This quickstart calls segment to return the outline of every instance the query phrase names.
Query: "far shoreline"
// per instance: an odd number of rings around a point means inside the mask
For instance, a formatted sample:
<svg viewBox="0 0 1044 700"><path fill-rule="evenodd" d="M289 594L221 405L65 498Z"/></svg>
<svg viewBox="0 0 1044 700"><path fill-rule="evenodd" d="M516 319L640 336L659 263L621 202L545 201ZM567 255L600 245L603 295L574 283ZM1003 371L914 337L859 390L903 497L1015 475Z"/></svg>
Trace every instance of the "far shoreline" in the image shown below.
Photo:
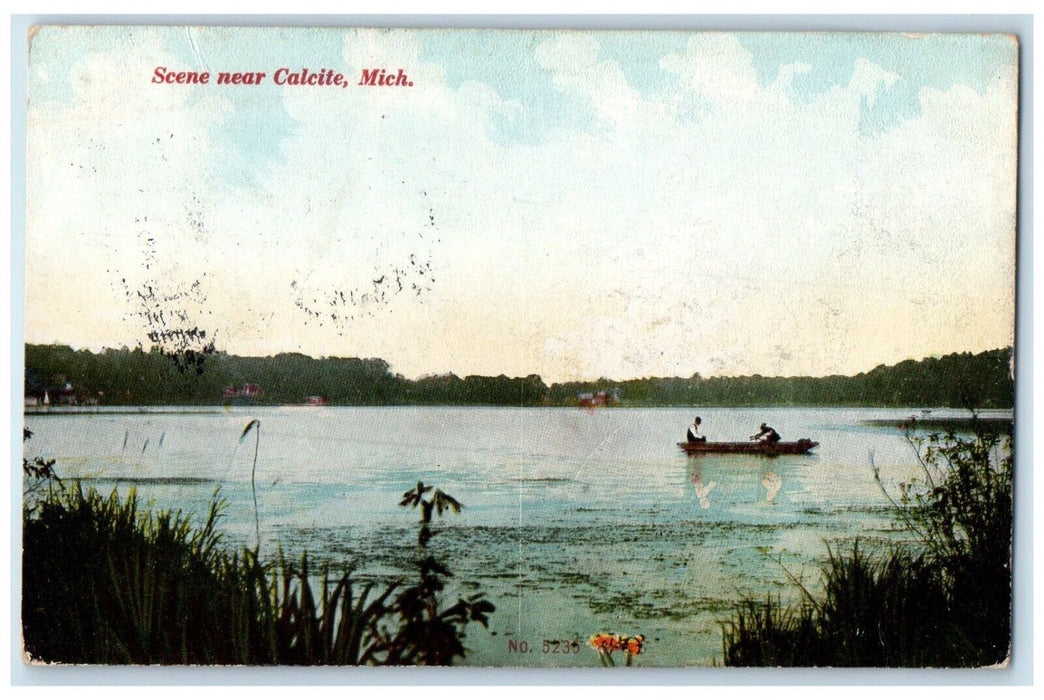
<svg viewBox="0 0 1044 700"><path fill-rule="evenodd" d="M941 422L973 422L977 420L986 423L1001 421L1011 422L1011 418L995 415L999 413L1013 414L1014 407L996 407L979 410L974 415L939 418L918 418L912 414L926 410L917 406L893 406L877 404L799 404L685 405L650 404L618 405L590 408L566 405L550 405L458 404L447 403L435 404L420 403L406 404L331 404L324 406L304 404L258 404L200 404L196 405L174 404L154 404L98 406L25 406L23 412L25 416L90 415L119 415L152 414L171 415L218 414L232 412L240 413L250 409L305 409L311 412L347 408L427 408L535 410L552 409L597 413L608 411L661 409L676 410L708 410L783 409L803 410L856 409L878 410L901 413L911 413L910 418L868 419L862 422L868 425L893 425L900 421L927 428ZM971 413L966 407L935 406L930 411L959 411Z"/></svg>

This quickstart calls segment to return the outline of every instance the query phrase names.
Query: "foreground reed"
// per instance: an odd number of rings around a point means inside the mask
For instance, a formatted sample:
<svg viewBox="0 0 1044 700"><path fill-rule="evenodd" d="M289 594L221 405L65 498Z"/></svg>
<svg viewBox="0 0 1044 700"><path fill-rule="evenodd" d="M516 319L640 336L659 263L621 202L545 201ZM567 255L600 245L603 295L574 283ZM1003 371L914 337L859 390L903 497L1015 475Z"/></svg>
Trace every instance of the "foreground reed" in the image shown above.
<svg viewBox="0 0 1044 700"><path fill-rule="evenodd" d="M981 432L972 439L932 436L914 442L924 477L900 486L901 495L892 501L898 516L916 541L884 552L865 552L857 541L847 553L828 548L828 560L822 571L822 591L815 595L802 588L804 600L796 606L783 607L778 599L743 600L723 626L723 662L729 666L942 667L980 667L1005 663L1010 652L1011 612L1012 473L1010 445L997 436Z"/></svg>
<svg viewBox="0 0 1044 700"><path fill-rule="evenodd" d="M193 528L188 517L177 511L143 512L134 491L121 501L115 491L107 497L78 485L51 488L24 516L22 617L25 651L32 659L47 662L101 664L332 664L337 665L423 663L448 664L464 656L463 635L469 622L486 623L493 606L480 595L444 607L439 595L449 571L427 556L419 585L358 583L350 570L332 577L327 566L313 567L305 553L297 563L280 556L275 563L262 563L256 549L229 555L216 528L224 502L216 497L201 527Z"/></svg>

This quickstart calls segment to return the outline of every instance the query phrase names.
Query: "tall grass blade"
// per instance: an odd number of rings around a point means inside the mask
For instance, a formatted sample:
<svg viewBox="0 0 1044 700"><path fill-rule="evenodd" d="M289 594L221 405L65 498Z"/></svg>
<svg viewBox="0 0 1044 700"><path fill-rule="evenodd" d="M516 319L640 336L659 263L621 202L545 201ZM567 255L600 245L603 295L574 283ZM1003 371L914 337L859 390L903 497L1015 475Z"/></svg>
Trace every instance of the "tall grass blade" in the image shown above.
<svg viewBox="0 0 1044 700"><path fill-rule="evenodd" d="M259 446L260 428L260 423L259 419L252 419L245 427L238 441L242 443L252 428L255 430L255 447L251 475L251 487L253 498L255 516L256 546L260 548L259 512L255 480Z"/></svg>

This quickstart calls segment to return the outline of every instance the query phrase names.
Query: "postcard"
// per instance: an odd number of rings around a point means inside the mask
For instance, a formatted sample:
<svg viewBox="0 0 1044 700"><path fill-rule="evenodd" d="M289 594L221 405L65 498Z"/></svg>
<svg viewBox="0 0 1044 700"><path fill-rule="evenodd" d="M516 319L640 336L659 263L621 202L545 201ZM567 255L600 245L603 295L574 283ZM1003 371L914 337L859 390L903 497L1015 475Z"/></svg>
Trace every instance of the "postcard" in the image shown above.
<svg viewBox="0 0 1044 700"><path fill-rule="evenodd" d="M1011 658L1013 423L1019 43L1007 34L406 29L194 26L36 26L30 35L27 123L21 629L25 663L75 665L598 667L1005 667Z"/></svg>

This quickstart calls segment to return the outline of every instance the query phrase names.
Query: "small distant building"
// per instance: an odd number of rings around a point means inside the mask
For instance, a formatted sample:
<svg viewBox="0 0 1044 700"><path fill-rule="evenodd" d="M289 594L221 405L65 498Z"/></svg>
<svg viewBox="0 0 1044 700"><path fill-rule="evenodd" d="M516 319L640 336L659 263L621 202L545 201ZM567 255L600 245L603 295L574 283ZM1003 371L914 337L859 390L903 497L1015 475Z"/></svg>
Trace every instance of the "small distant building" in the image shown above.
<svg viewBox="0 0 1044 700"><path fill-rule="evenodd" d="M79 403L75 390L70 382L65 381L55 386L47 387L35 387L24 394L24 406L32 407L58 405L65 406L75 406Z"/></svg>
<svg viewBox="0 0 1044 700"><path fill-rule="evenodd" d="M33 407L98 405L102 392L98 392L96 396L85 394L81 396L65 375L55 375L49 384L42 383L33 371L26 369L25 374L24 397L24 407Z"/></svg>
<svg viewBox="0 0 1044 700"><path fill-rule="evenodd" d="M614 404L619 403L619 389L615 388L610 390L601 390L597 392L580 392L577 396L578 403L581 408L585 408L592 409L596 407L602 407Z"/></svg>
<svg viewBox="0 0 1044 700"><path fill-rule="evenodd" d="M65 382L56 389L56 401L58 405L76 406L78 402L76 394L71 382Z"/></svg>
<svg viewBox="0 0 1044 700"><path fill-rule="evenodd" d="M222 391L222 399L226 401L243 400L248 401L262 397L263 392L260 385L252 383L246 383L240 388L229 386L224 387Z"/></svg>

